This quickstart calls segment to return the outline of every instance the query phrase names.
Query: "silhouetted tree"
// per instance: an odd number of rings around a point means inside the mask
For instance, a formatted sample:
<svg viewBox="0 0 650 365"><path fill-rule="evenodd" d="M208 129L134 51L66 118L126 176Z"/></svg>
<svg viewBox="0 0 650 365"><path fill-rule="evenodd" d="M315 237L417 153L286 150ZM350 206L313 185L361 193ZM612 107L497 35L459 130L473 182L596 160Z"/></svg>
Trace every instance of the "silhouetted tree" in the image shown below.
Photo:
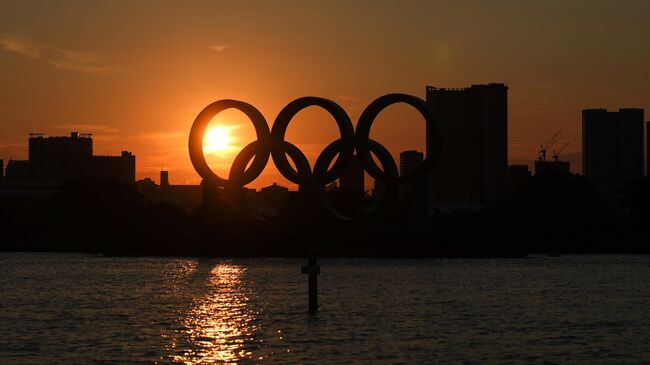
<svg viewBox="0 0 650 365"><path fill-rule="evenodd" d="M639 232L650 232L650 175L646 177L632 181L622 186L618 191L619 199L619 205L625 213L624 222L627 222L630 229Z"/></svg>
<svg viewBox="0 0 650 365"><path fill-rule="evenodd" d="M596 248L594 241L603 230L614 227L601 196L592 183L581 176L559 173L549 173L530 178L494 209L482 215L482 225L494 225L505 231L536 237L540 240L532 248L544 251L589 251Z"/></svg>
<svg viewBox="0 0 650 365"><path fill-rule="evenodd" d="M108 179L90 179L74 181L64 186L62 191L55 196L52 208L60 223L69 229L104 235L119 232L136 232L141 226L145 206L144 197L131 185L124 184Z"/></svg>

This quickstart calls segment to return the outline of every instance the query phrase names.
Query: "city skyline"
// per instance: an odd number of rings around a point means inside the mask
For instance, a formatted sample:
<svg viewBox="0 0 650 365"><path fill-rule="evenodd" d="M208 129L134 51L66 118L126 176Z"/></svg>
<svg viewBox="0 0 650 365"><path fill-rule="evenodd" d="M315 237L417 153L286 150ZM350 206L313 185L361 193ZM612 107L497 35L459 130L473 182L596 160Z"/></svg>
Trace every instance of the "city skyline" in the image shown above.
<svg viewBox="0 0 650 365"><path fill-rule="evenodd" d="M593 364L650 363L650 313L647 309L650 286L650 103L650 0L551 0L540 2L513 0L239 0L0 0L0 285L2 292L0 363L360 364Z"/></svg>
<svg viewBox="0 0 650 365"><path fill-rule="evenodd" d="M139 156L137 178L156 178L161 168L170 171L174 183L199 183L199 178L190 167L185 138L193 119L205 104L223 98L239 99L255 104L270 122L279 109L300 95L324 96L341 104L354 121L368 102L387 92L404 92L424 98L425 85L453 88L500 81L509 86L509 164L533 164L539 146L559 128L570 145L562 157L571 162L572 171L581 172L581 110L591 108L650 108L647 97L650 93L650 50L642 46L649 26L642 18L650 4L632 1L617 4L586 2L530 4L503 1L497 4L469 3L459 7L446 3L348 3L310 4L286 2L283 6L197 3L190 9L167 1L156 6L156 17L148 17L152 9L145 3L93 4L67 1L42 13L33 3L4 4L0 13L0 74L3 80L0 137L0 159L26 159L25 138L30 131L59 136L73 130L96 134L96 154L111 155L127 148ZM405 126L417 135L425 128L415 112L398 105L384 113L372 133L397 157L401 150L423 150L424 140L397 133ZM298 115L287 135L311 157L337 136L334 124L324 112L308 110ZM240 145L253 138L250 123L236 113L223 115L236 127ZM258 181L256 188L276 182L289 185L269 168ZM363 17L363 27L356 26L361 14L368 11L377 17ZM130 37L112 37L117 28L127 33ZM71 16L77 13L92 14L84 19ZM291 7L291 17L278 9ZM247 19L238 17L246 7Z"/></svg>
<svg viewBox="0 0 650 365"><path fill-rule="evenodd" d="M234 157L239 151L239 146L230 145L231 140L238 138L229 135L227 131L238 128L238 126L229 125L227 122L225 123L213 125L213 121L204 138L203 146L207 160L210 164L211 168L216 172L227 174L228 170L217 164L214 165L215 157L223 157L224 151L228 151L229 155L222 159L223 166L229 166L227 161L232 161ZM559 145L548 151L545 150L546 146L539 145L547 153L553 152L553 159L561 164L565 164L567 169L571 163L570 173L584 174L584 151L579 151L575 153L582 161L574 161L575 157L568 159L564 158L565 154L562 155L562 159L558 162L559 153L567 147L573 141L562 138L562 146ZM478 90L487 87L504 87L507 91L507 86L503 84L499 84L491 83L492 84L482 85L474 84L465 88L436 88L431 86L427 86L427 93L432 96L431 92L444 93L456 93L465 91ZM650 127L646 128L644 137L643 125L650 126L649 122L641 122L641 128L638 132L638 138L641 138L641 151L644 152L640 156L641 160L647 165L650 161L647 157L650 153L650 149L646 149L647 137L650 133ZM169 169L165 169L162 164L156 175L146 175L140 176L140 171L134 163L134 177L133 181L148 180L154 180L156 177L160 177L160 172L169 173ZM52 139L54 140L64 138L69 140L70 136L51 135L47 135L43 133L29 133L28 138L29 146L34 138L39 139ZM246 186L256 189L259 189L277 184L279 180L270 180L267 185L264 185L267 181L263 172L261 181L265 183L255 182L259 179ZM508 158L507 161L499 161L499 166L503 167L503 175L501 181L498 185L505 189L505 167L518 165L517 161ZM536 168L530 171L534 171L540 163L540 155L541 151L538 151L538 157L529 161L525 161L525 165L529 167L535 166ZM364 172L363 174L366 176L365 191L371 191L373 188L373 179ZM7 164L6 162L22 163L26 161L10 157L6 159L0 158L0 161L3 161L3 169ZM93 139L95 136L91 133L81 133L72 130L71 135L75 135ZM585 112L594 111L600 111L606 113L616 113L605 109L595 109L591 108L582 110L583 118ZM498 117L497 121L505 126L506 130L498 133L505 133L505 138L507 138L508 119L498 121L502 117ZM454 124L459 121L453 121L443 114L437 112L444 122ZM200 183L200 178L198 181L190 180L185 180L181 182L175 182L183 185ZM549 142L553 140L552 147L559 140L558 136L562 130L558 130ZM505 145L497 143L498 148L504 149L504 153L509 153L509 143ZM280 182L292 187L297 188L293 183L287 181L282 177L278 177ZM640 123L643 119L643 109L635 108L621 108L618 110L637 110L641 111ZM391 152L392 156L398 155L411 150L407 150ZM101 154L96 154L97 158L104 157L111 157L107 153ZM456 141L461 135L460 134L450 139L448 135L446 139ZM584 144L584 119L583 121L581 131L583 135L582 143ZM648 173L648 169L643 169L641 176ZM479 119L471 121L470 125L479 121ZM508 104L506 95L504 104ZM313 158L309 158L311 164L313 164ZM219 134L216 141L214 134ZM29 148L27 148L27 158L29 155ZM434 105L430 106L435 109L438 108ZM478 109L471 112L474 113L478 112ZM556 156L556 149L560 150ZM507 105L504 110L507 114ZM496 140L490 143L495 144ZM220 134L225 132L225 136ZM168 176L166 182L169 183ZM124 150L119 153L123 154ZM575 167L577 164L580 168ZM229 111L225 111L227 114ZM363 176L360 178L363 180ZM505 190L501 194L505 193ZM488 122L493 123L494 121Z"/></svg>

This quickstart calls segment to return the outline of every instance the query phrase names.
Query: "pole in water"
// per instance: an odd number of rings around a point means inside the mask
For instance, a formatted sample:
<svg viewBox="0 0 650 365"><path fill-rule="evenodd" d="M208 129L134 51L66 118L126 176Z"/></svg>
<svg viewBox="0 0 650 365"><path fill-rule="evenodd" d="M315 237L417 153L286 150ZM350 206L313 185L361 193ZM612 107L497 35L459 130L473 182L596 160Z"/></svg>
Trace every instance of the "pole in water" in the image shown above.
<svg viewBox="0 0 650 365"><path fill-rule="evenodd" d="M315 254L310 254L308 261L308 265L303 265L301 272L304 274L308 274L308 283L309 305L309 312L314 314L317 310L318 306L317 280L317 277L320 273L320 266L318 266L317 261Z"/></svg>

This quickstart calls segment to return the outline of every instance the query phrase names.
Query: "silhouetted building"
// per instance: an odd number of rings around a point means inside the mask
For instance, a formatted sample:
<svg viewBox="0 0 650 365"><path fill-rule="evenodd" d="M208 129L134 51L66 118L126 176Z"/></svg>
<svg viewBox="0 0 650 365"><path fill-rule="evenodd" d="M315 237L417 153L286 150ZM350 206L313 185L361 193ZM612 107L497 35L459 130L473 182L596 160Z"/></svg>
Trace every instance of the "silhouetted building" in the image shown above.
<svg viewBox="0 0 650 365"><path fill-rule="evenodd" d="M420 227L426 225L429 211L428 196L428 186L427 175L414 182L402 185L399 192L400 200L404 202L410 203L412 215L411 221ZM425 155L421 152L413 150L400 152L400 176L404 176L413 173L422 163Z"/></svg>
<svg viewBox="0 0 650 365"><path fill-rule="evenodd" d="M169 186L169 172L164 170L160 171L160 185L161 187L165 187Z"/></svg>
<svg viewBox="0 0 650 365"><path fill-rule="evenodd" d="M566 161L553 160L549 161L535 160L535 175L552 174L570 174L570 162Z"/></svg>
<svg viewBox="0 0 650 365"><path fill-rule="evenodd" d="M147 177L143 179L136 181L135 185L137 190L141 193L150 201L154 201L154 196L155 192L158 187L152 179Z"/></svg>
<svg viewBox="0 0 650 365"><path fill-rule="evenodd" d="M429 178L431 207L446 208L476 207L494 204L502 198L507 187L508 135L508 87L503 84L492 83L485 85L475 85L461 89L449 89L427 86L426 91L428 104L440 123L440 132L442 136L442 156L439 165Z"/></svg>
<svg viewBox="0 0 650 365"><path fill-rule="evenodd" d="M349 192L353 194L363 196L364 192L364 170L359 159L355 154L350 164L339 179L339 186L340 190Z"/></svg>
<svg viewBox="0 0 650 365"><path fill-rule="evenodd" d="M202 203L207 206L216 206L223 197L223 189L218 187L215 183L210 181L206 179L202 179L200 187L201 187Z"/></svg>
<svg viewBox="0 0 650 365"><path fill-rule="evenodd" d="M107 178L126 183L133 183L135 180L135 156L130 152L126 151L122 151L120 156L92 156L88 163L86 173L80 174L84 177L99 178Z"/></svg>
<svg viewBox="0 0 650 365"><path fill-rule="evenodd" d="M26 182L30 181L31 175L30 173L29 162L25 160L9 160L6 169L6 182Z"/></svg>
<svg viewBox="0 0 650 365"><path fill-rule="evenodd" d="M46 137L42 134L30 134L28 142L28 154L29 166L32 181L41 182L64 182L76 178L82 177L86 171L82 168L92 156L92 149L93 145L91 135L81 135L76 132L72 132L70 137L59 136L53 137Z"/></svg>
<svg viewBox="0 0 650 365"><path fill-rule="evenodd" d="M516 190L520 186L527 180L531 177L531 173L527 165L509 165L507 168L507 174L509 191L512 192Z"/></svg>
<svg viewBox="0 0 650 365"><path fill-rule="evenodd" d="M400 167L399 165L400 172L400 176L403 176L413 172L424 160L424 154L421 152L413 150L408 150L400 153Z"/></svg>
<svg viewBox="0 0 650 365"><path fill-rule="evenodd" d="M411 173L424 161L424 154L421 152L413 150L400 152L400 162L399 169L400 177ZM422 186L419 186L419 191L416 192L416 183L408 183L410 184L405 184L400 187L399 196L399 200L406 201L404 200L414 201L414 199L426 199L426 195L419 194L417 193L422 193L426 194L426 190L422 191Z"/></svg>
<svg viewBox="0 0 650 365"><path fill-rule="evenodd" d="M0 159L0 181L3 181L4 179L4 160Z"/></svg>
<svg viewBox="0 0 650 365"><path fill-rule="evenodd" d="M650 121L646 123L646 175L650 175Z"/></svg>
<svg viewBox="0 0 650 365"><path fill-rule="evenodd" d="M200 204L202 200L202 190L200 185L171 185L169 179L169 172L164 170L160 172L160 182L161 182L159 190L158 200L173 203L184 210L189 212L197 208Z"/></svg>
<svg viewBox="0 0 650 365"><path fill-rule="evenodd" d="M169 185L165 186L161 186L159 192L158 200L173 203L185 211L189 212L197 208L200 204L202 200L202 190L200 185Z"/></svg>
<svg viewBox="0 0 650 365"><path fill-rule="evenodd" d="M177 206L186 212L190 212L199 207L202 201L203 195L202 185L169 185L169 175L168 171L161 171L161 185L157 185L152 179L148 178L139 180L135 183L136 187L145 197L148 202L153 202L157 203L164 202L171 203Z"/></svg>
<svg viewBox="0 0 650 365"><path fill-rule="evenodd" d="M644 109L621 109L617 112L609 112L604 109L588 109L582 111L583 143L583 166L584 176L592 181L601 192L606 194L613 193L626 182L643 176L643 123Z"/></svg>
<svg viewBox="0 0 650 365"><path fill-rule="evenodd" d="M61 184L79 178L107 178L126 183L135 183L135 156L127 151L123 151L120 156L93 156L93 141L90 134L81 134L73 131L70 136L60 136L46 137L42 134L30 134L28 142L28 160L24 163L14 163L12 175L12 179L19 179L26 182L53 183Z"/></svg>
<svg viewBox="0 0 650 365"><path fill-rule="evenodd" d="M290 194L288 188L274 183L272 185L265 187L261 188L258 194L258 201L260 205L279 205L284 204L288 201Z"/></svg>

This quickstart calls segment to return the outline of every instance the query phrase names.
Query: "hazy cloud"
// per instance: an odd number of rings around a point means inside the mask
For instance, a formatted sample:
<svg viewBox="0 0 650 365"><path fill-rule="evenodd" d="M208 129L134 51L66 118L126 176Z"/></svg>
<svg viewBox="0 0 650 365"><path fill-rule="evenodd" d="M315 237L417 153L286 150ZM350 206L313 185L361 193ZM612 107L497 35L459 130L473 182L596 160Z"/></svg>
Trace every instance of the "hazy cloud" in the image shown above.
<svg viewBox="0 0 650 365"><path fill-rule="evenodd" d="M182 139L187 137L187 133L180 131L172 131L170 132L147 132L139 134L137 138L141 140L157 142L166 142L170 140L175 140Z"/></svg>
<svg viewBox="0 0 650 365"><path fill-rule="evenodd" d="M16 53L24 57L43 61L59 69L77 71L87 73L103 73L115 71L115 67L103 64L102 59L98 56L90 53L70 50L59 48L54 46L33 41L12 35L0 34L0 49L10 52Z"/></svg>
<svg viewBox="0 0 650 365"><path fill-rule="evenodd" d="M119 129L106 125L95 124L73 123L66 123L58 126L57 128L64 130L85 132L100 133L115 133L119 132Z"/></svg>
<svg viewBox="0 0 650 365"><path fill-rule="evenodd" d="M226 50L232 48L228 45L224 44L215 44L210 47L210 49L214 51L219 53L223 53Z"/></svg>

